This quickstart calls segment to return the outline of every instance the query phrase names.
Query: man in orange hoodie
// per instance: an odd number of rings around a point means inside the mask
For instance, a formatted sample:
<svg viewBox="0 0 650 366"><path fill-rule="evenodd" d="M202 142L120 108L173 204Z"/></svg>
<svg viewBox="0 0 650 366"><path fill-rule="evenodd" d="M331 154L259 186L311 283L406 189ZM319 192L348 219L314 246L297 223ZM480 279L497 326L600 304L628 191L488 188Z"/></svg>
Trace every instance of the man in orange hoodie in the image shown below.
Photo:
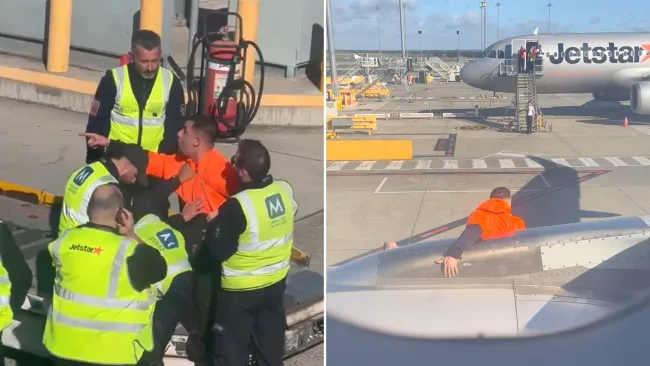
<svg viewBox="0 0 650 366"><path fill-rule="evenodd" d="M511 193L509 189L504 187L498 187L492 191L488 200L480 204L470 215L465 229L453 245L448 248L443 258L435 262L437 264L443 264L443 271L446 277L453 277L458 274L458 260L460 260L463 252L469 249L480 240L488 240L513 235L515 231L526 230L525 222L520 218L512 215L511 210Z"/></svg>

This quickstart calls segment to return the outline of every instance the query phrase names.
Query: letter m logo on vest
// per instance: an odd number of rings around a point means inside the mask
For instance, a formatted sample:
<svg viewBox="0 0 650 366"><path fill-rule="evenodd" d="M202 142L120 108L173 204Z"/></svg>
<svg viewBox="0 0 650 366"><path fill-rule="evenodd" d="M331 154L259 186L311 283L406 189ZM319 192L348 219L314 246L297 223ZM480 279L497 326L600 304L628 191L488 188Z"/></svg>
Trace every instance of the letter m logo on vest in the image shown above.
<svg viewBox="0 0 650 366"><path fill-rule="evenodd" d="M270 196L265 199L268 215L270 219L274 219L284 215L286 211L282 198L280 194L275 194Z"/></svg>
<svg viewBox="0 0 650 366"><path fill-rule="evenodd" d="M80 186L86 181L88 177L94 173L94 171L90 166L86 166L78 172L76 176L72 179L75 185Z"/></svg>

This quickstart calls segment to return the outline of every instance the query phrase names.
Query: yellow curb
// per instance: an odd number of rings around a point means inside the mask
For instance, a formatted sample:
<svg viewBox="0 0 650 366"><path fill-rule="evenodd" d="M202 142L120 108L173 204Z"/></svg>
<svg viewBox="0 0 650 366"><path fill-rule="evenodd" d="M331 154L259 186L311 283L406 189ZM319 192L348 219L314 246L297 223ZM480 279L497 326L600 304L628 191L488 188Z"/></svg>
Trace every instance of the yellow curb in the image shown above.
<svg viewBox="0 0 650 366"><path fill-rule="evenodd" d="M4 78L15 81L33 84L41 86L93 96L94 96L97 87L97 83L62 76L22 69L0 66L0 78ZM325 103L324 95L262 95L261 106L266 107L300 107L323 108Z"/></svg>

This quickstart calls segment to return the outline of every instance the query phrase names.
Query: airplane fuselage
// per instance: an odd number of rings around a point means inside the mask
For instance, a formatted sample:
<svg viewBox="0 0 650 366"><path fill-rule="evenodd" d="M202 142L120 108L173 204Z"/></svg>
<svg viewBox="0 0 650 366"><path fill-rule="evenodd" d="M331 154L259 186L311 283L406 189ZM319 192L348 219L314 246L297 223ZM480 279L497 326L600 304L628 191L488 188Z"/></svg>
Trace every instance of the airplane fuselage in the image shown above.
<svg viewBox="0 0 650 366"><path fill-rule="evenodd" d="M647 80L650 76L650 33L582 33L580 34L551 34L514 37L502 40L488 47L481 57L465 65L461 71L462 80L472 86L485 90L512 93L516 91L514 76L505 76L499 73L499 65L506 62L517 67L517 52L522 45L529 51L531 45L541 44L541 65L542 73L537 75L537 93L604 93L628 95L635 83Z"/></svg>

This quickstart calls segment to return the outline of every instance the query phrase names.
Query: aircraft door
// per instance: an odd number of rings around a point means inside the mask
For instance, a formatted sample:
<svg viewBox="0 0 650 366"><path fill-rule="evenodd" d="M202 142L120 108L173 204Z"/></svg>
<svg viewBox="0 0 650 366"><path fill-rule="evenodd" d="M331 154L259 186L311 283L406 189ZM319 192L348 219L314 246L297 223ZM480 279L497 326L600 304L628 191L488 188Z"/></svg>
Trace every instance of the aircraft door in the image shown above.
<svg viewBox="0 0 650 366"><path fill-rule="evenodd" d="M524 39L516 39L512 40L512 51L510 55L510 57L515 58L518 51L523 45L524 49L526 46L526 40ZM514 57L513 55L514 52Z"/></svg>

